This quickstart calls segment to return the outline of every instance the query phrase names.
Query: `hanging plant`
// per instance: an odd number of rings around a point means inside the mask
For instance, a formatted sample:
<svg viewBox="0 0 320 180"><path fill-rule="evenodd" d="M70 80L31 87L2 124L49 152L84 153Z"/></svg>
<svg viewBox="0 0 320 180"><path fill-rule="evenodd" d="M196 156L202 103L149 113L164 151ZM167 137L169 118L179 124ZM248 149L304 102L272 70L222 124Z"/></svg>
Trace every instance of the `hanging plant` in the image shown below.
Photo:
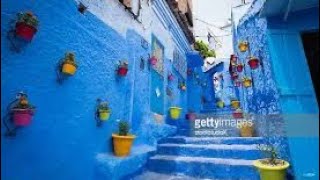
<svg viewBox="0 0 320 180"><path fill-rule="evenodd" d="M219 98L216 100L216 104L218 108L224 108L225 105L223 101L221 101L223 100Z"/></svg>
<svg viewBox="0 0 320 180"><path fill-rule="evenodd" d="M236 109L233 113L233 117L236 119L240 119L243 118L243 113L241 109L240 108Z"/></svg>
<svg viewBox="0 0 320 180"><path fill-rule="evenodd" d="M119 61L117 72L119 76L123 77L127 75L128 69L128 62L126 61Z"/></svg>
<svg viewBox="0 0 320 180"><path fill-rule="evenodd" d="M61 69L62 73L63 73L67 75L74 75L77 69L77 64L75 60L75 56L73 52L67 52L63 61L62 66L62 71Z"/></svg>
<svg viewBox="0 0 320 180"><path fill-rule="evenodd" d="M34 35L37 31L38 26L39 22L36 16L34 16L32 12L26 12L24 13L18 13L17 17L18 15L17 21L15 25L15 32L17 36L27 41L31 41Z"/></svg>
<svg viewBox="0 0 320 180"><path fill-rule="evenodd" d="M156 65L158 61L156 57L154 56L152 56L149 60L149 64L153 66L155 66Z"/></svg>
<svg viewBox="0 0 320 180"><path fill-rule="evenodd" d="M11 111L13 115L12 117L15 125L18 126L26 126L30 124L31 120L35 110L35 107L30 104L27 98L27 95L25 94L21 94L21 95L19 98L18 102L11 110Z"/></svg>
<svg viewBox="0 0 320 180"><path fill-rule="evenodd" d="M171 81L173 81L174 80L174 76L171 72L168 76L168 80Z"/></svg>
<svg viewBox="0 0 320 180"><path fill-rule="evenodd" d="M245 88L250 87L252 86L252 79L250 78L245 77L244 79L243 77L243 83L244 87L247 87Z"/></svg>
<svg viewBox="0 0 320 180"><path fill-rule="evenodd" d="M242 72L244 67L243 64L239 63L241 64L238 64L236 68L237 68L237 71L241 73Z"/></svg>
<svg viewBox="0 0 320 180"><path fill-rule="evenodd" d="M249 43L246 41L241 41L238 46L238 47L240 51L240 52L244 52L248 50Z"/></svg>
<svg viewBox="0 0 320 180"><path fill-rule="evenodd" d="M248 63L251 69L253 70L258 68L259 67L259 63L260 63L259 59L255 57L250 57Z"/></svg>

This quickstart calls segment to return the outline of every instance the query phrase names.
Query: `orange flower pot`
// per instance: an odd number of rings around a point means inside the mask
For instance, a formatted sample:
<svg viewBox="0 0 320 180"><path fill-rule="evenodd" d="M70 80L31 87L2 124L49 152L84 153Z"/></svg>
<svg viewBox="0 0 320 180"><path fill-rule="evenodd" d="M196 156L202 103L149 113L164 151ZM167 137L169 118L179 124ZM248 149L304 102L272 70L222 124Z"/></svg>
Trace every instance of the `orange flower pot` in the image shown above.
<svg viewBox="0 0 320 180"><path fill-rule="evenodd" d="M124 157L129 155L131 151L131 149L133 142L136 137L132 135L125 136L121 136L114 134L112 134L113 143L114 153L116 156L120 157Z"/></svg>
<svg viewBox="0 0 320 180"><path fill-rule="evenodd" d="M75 68L77 67L73 65L68 63L64 63L62 67L62 71L64 74L73 75L75 74L77 68Z"/></svg>
<svg viewBox="0 0 320 180"><path fill-rule="evenodd" d="M234 100L231 101L231 105L234 109L238 109L240 106L240 101Z"/></svg>
<svg viewBox="0 0 320 180"><path fill-rule="evenodd" d="M247 88L252 86L252 80L250 79L244 79L243 82L244 87L246 87Z"/></svg>
<svg viewBox="0 0 320 180"><path fill-rule="evenodd" d="M238 47L241 53L242 52L246 52L248 49L248 42L240 42Z"/></svg>

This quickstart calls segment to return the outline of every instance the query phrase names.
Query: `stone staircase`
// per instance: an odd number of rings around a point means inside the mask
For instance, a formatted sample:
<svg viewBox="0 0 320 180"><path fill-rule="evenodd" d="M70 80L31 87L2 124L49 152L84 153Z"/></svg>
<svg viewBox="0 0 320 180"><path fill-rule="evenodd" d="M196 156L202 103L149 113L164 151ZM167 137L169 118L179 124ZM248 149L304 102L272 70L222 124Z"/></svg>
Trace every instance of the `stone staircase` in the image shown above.
<svg viewBox="0 0 320 180"><path fill-rule="evenodd" d="M196 137L176 136L164 139L159 142L156 155L150 158L147 164L147 171L134 178L136 180L144 179L149 180L161 180L161 177L175 179L205 179L238 180L258 180L259 177L257 172L252 165L252 161L256 159L263 158L257 148L257 144L262 144L265 139L258 137L247 138L235 137Z"/></svg>

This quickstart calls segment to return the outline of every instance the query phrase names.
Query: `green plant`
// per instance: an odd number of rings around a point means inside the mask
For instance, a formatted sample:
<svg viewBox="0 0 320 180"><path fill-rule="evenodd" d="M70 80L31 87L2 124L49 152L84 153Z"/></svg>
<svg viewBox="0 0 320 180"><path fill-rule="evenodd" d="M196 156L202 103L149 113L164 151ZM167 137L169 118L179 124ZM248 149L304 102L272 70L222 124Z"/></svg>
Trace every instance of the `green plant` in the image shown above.
<svg viewBox="0 0 320 180"><path fill-rule="evenodd" d="M39 23L39 22L36 16L34 16L32 12L26 12L24 13L18 13L18 18L17 22L22 22L27 24L35 28L37 28Z"/></svg>
<svg viewBox="0 0 320 180"><path fill-rule="evenodd" d="M66 64L70 64L75 66L76 68L77 66L77 64L75 60L75 54L72 52L67 52L64 59L64 63Z"/></svg>
<svg viewBox="0 0 320 180"><path fill-rule="evenodd" d="M128 122L124 121L120 121L119 124L119 136L127 136L129 131L129 126Z"/></svg>
<svg viewBox="0 0 320 180"><path fill-rule="evenodd" d="M107 102L103 102L99 104L98 108L101 113L101 111L106 112L110 112L110 109Z"/></svg>
<svg viewBox="0 0 320 180"><path fill-rule="evenodd" d="M210 57L216 57L216 54L214 50L209 50L209 46L201 40L197 40L199 41L196 41L195 46L194 45L195 50L199 51L201 55L205 58Z"/></svg>
<svg viewBox="0 0 320 180"><path fill-rule="evenodd" d="M258 147L258 149L264 153L268 158L260 161L262 162L260 163L267 165L275 166L279 165L283 165L285 161L277 159L279 158L278 153L275 147L272 145L259 144Z"/></svg>
<svg viewBox="0 0 320 180"><path fill-rule="evenodd" d="M34 106L29 103L26 96L21 96L18 101L19 102L15 104L13 108L14 109L34 109Z"/></svg>

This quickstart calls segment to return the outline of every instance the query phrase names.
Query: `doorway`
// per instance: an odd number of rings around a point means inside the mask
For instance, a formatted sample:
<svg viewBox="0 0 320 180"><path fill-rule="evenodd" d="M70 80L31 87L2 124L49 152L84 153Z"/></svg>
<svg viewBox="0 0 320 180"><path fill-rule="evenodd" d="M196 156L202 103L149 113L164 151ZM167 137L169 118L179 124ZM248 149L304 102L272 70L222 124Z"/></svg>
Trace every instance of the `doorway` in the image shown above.
<svg viewBox="0 0 320 180"><path fill-rule="evenodd" d="M319 61L319 31L315 31L317 32L306 32L301 34L305 53L308 63L312 79L316 94L318 105L319 105Z"/></svg>

